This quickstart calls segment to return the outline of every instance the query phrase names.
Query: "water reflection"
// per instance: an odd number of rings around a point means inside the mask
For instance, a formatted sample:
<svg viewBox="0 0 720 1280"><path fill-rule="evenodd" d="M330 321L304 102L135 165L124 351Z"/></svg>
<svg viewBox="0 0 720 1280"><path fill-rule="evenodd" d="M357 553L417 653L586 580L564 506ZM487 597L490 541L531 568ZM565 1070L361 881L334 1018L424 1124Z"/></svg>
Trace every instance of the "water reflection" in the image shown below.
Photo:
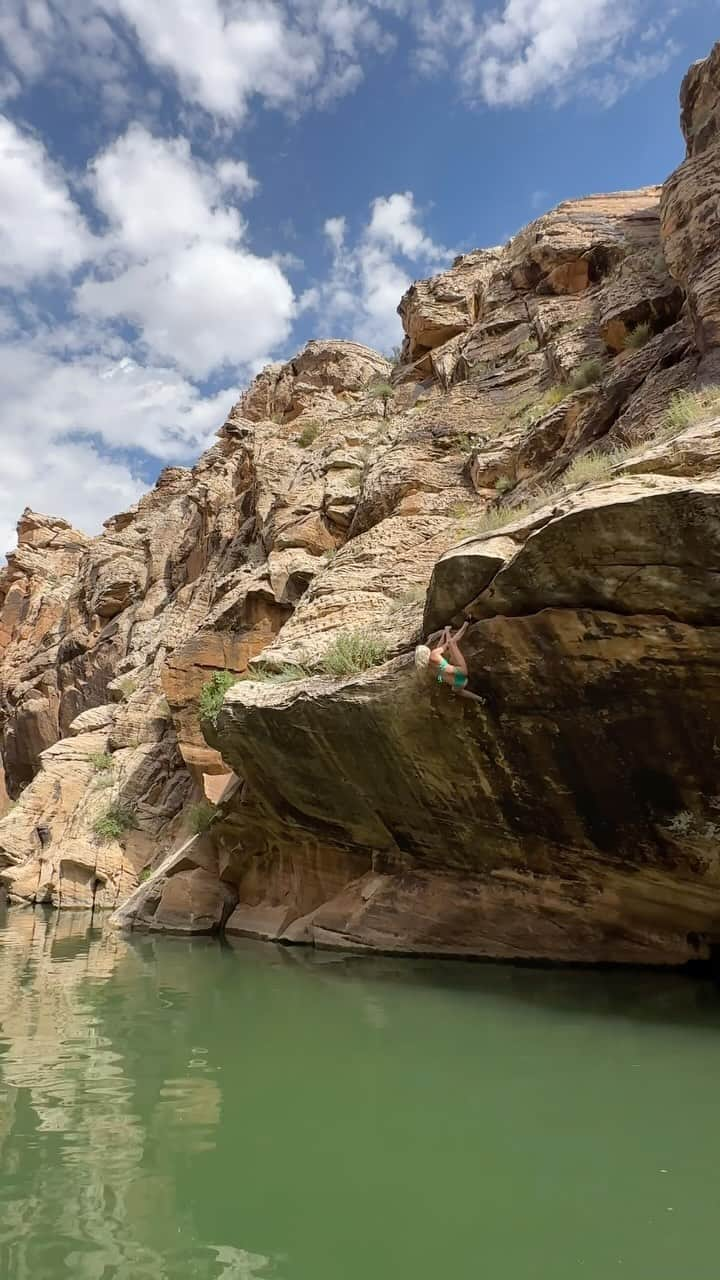
<svg viewBox="0 0 720 1280"><path fill-rule="evenodd" d="M177 1074L178 1044L174 1038L167 1061L175 1070L165 1078L155 1068L164 1060L159 1044L165 1034L178 1035L178 1026L162 1028L162 1008L171 1009L187 995L193 978L175 965L167 973L155 950L132 945L116 931L96 929L88 913L21 911L11 912L11 928L0 927L0 1270L3 1280L49 1280L68 1275L83 1280L160 1280L193 1277L210 1280L242 1280L269 1275L267 1257L227 1245L197 1247L192 1223L178 1204L175 1162L213 1149L221 1114L221 1093L204 1045L192 1045L187 1052L187 1073ZM145 1025L147 1050L155 1066L145 1098L140 1075L130 1067L122 1034L110 1040L103 1027L109 1021L115 1030Z"/></svg>
<svg viewBox="0 0 720 1280"><path fill-rule="evenodd" d="M670 1280L691 1272L714 1275L714 1237L706 1229L714 1213L716 1081L720 1070L720 1005L713 985L672 974L567 972L318 953L251 943L123 935L94 927L89 916L15 910L0 931L0 1280L432 1280L488 1274L501 1280L607 1280L616 1273Z"/></svg>

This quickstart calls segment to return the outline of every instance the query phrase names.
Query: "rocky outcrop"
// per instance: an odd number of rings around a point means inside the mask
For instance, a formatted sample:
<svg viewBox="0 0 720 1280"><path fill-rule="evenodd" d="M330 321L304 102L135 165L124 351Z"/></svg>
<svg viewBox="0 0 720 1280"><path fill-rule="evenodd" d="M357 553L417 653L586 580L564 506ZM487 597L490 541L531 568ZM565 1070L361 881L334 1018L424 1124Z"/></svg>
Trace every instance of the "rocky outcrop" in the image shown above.
<svg viewBox="0 0 720 1280"><path fill-rule="evenodd" d="M442 275L415 283L399 304L406 335L399 364L352 342L311 342L295 359L262 372L231 412L214 445L193 470L169 469L134 510L109 521L101 538L86 540L58 522L28 516L2 591L5 652L0 669L5 772L15 807L0 824L0 878L14 901L114 907L118 925L192 933L218 930L317 945L565 961L673 963L708 957L719 944L718 796L714 787L720 506L720 393L711 388L718 349L712 294L720 256L714 225L718 53L687 78L682 99L689 158L665 186L567 201L499 248L466 254ZM473 701L461 701L416 674L412 649L423 635L464 617ZM62 560L58 586L50 590L33 539L46 540ZM371 390L377 378L394 382L387 418ZM680 407L669 414L674 394L698 389ZM212 709L208 681L223 672Z"/></svg>
<svg viewBox="0 0 720 1280"><path fill-rule="evenodd" d="M717 252L720 223L720 47L716 45L709 58L694 65L687 74L681 89L682 126L687 145L687 159L665 184L662 201L662 220L666 257L672 273L684 285L696 343L703 357L704 372L707 379L720 377L720 263Z"/></svg>

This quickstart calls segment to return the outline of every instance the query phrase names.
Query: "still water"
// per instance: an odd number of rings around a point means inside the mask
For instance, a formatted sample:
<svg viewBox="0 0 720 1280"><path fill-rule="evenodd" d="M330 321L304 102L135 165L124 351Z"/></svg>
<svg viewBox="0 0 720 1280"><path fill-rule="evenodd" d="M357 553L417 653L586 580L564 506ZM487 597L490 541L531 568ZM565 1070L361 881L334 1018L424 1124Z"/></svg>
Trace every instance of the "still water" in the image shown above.
<svg viewBox="0 0 720 1280"><path fill-rule="evenodd" d="M720 1002L711 984L651 974L566 972L335 956L257 945L121 936L83 915L15 911L0 917L0 1277L4 1280L400 1280L669 1280L717 1274L716 1222L720 1203Z"/></svg>

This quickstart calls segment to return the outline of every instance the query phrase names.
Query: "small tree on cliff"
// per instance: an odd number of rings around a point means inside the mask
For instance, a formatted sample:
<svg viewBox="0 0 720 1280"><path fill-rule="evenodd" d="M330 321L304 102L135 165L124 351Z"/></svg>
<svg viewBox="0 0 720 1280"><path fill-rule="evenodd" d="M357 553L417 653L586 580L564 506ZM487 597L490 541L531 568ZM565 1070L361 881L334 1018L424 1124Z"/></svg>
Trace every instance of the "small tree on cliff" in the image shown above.
<svg viewBox="0 0 720 1280"><path fill-rule="evenodd" d="M372 382L368 390L368 394L374 399L380 399L383 403L383 418L386 419L388 415L388 409L390 401L394 398L394 389L391 384L385 381Z"/></svg>

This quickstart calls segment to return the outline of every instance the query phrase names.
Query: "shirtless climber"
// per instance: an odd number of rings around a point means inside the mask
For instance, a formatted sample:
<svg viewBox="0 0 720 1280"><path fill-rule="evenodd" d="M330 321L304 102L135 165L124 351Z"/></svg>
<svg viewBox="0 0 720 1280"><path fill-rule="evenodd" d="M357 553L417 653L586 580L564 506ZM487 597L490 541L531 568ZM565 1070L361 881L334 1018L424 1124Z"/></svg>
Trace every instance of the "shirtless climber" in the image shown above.
<svg viewBox="0 0 720 1280"><path fill-rule="evenodd" d="M435 642L432 647L425 645L418 645L415 652L415 664L420 669L426 669L436 678L438 683L450 686L455 694L482 703L483 699L466 688L469 679L467 665L458 643L469 625L468 621L453 635L449 626L429 637L430 643ZM449 653L450 661L444 656Z"/></svg>

